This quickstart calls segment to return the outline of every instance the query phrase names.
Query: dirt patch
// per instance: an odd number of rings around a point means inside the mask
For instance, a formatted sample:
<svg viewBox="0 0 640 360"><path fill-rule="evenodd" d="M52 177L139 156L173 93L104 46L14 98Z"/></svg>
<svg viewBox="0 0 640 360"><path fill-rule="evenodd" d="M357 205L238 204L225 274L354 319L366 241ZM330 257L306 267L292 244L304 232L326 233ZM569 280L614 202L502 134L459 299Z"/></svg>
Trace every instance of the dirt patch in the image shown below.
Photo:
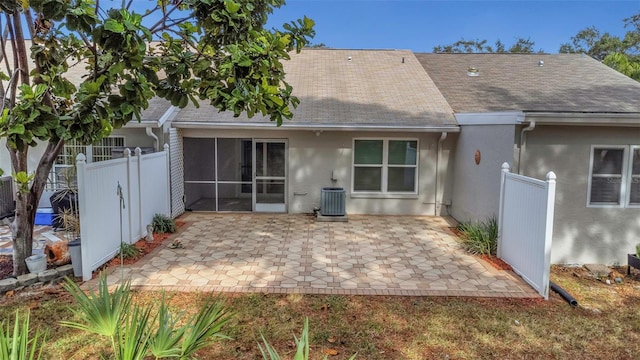
<svg viewBox="0 0 640 360"><path fill-rule="evenodd" d="M4 279L12 276L13 274L13 263L12 256L10 255L0 255L0 279Z"/></svg>

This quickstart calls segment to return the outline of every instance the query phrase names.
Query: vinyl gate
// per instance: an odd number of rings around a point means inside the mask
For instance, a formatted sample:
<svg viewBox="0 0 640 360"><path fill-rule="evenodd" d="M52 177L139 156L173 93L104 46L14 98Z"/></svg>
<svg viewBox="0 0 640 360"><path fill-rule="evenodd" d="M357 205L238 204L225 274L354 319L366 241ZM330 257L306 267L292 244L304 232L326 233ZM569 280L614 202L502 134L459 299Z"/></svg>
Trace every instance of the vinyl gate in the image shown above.
<svg viewBox="0 0 640 360"><path fill-rule="evenodd" d="M553 228L556 176L552 171L548 173L545 181L510 173L508 164L504 163L502 167L499 218L498 256L508 263L517 273L546 299L548 299L551 246Z"/></svg>
<svg viewBox="0 0 640 360"><path fill-rule="evenodd" d="M86 164L84 154L77 156L78 193L80 218L82 265L83 281L91 279L91 272L115 256L119 249L121 241L132 244L146 235L146 225L151 223L154 214L158 213L170 215L169 147L165 144L164 151L143 155L138 147L134 155L126 148L124 158Z"/></svg>

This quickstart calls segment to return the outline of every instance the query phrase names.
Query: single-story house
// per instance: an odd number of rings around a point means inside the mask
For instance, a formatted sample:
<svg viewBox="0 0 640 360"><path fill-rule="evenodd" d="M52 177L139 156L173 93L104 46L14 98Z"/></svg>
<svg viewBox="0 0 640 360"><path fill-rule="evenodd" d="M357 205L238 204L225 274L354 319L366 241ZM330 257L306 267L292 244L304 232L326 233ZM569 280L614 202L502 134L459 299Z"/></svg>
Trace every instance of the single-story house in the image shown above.
<svg viewBox="0 0 640 360"><path fill-rule="evenodd" d="M451 173L448 168L455 136L459 129L451 109L412 52L396 50L331 50L305 49L285 63L287 78L300 101L292 120L286 120L280 128L263 116L233 118L232 113L223 113L203 103L199 109L191 106L179 111L172 122L172 127L178 130L183 144L185 205L187 209L210 211L243 211L309 213L320 206L321 189L325 187L342 188L346 191L346 213L434 215L444 214L442 207L451 197Z"/></svg>
<svg viewBox="0 0 640 360"><path fill-rule="evenodd" d="M288 79L301 103L280 128L262 116L235 118L204 103L178 110L162 100L154 100L140 123L132 123L111 135L122 140L119 146L159 149L163 143L171 144L171 200L176 214L184 210L310 213L321 206L321 188L344 188L347 214L428 215L451 215L460 221L483 220L498 214L500 164L508 161L513 171L542 179L552 169L558 176L552 261L556 263L625 263L624 257L640 240L640 84L584 55L454 54L417 54L404 50L361 50L305 49L284 64ZM105 154L113 150L104 145Z"/></svg>
<svg viewBox="0 0 640 360"><path fill-rule="evenodd" d="M481 220L498 215L500 164L508 161L513 172L542 179L548 171L554 171L557 176L554 229L551 259L552 263L626 263L626 254L635 251L635 246L640 243L640 84L587 56L576 54L415 54L452 108L461 129L453 161L453 192L451 214L460 221ZM481 158L476 164L476 152Z"/></svg>

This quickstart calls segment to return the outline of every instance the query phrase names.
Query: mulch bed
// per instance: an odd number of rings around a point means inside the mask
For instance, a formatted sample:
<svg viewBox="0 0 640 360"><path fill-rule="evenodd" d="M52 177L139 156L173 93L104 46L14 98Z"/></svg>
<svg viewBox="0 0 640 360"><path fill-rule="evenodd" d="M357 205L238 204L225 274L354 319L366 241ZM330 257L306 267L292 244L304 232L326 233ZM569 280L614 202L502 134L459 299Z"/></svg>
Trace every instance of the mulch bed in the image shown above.
<svg viewBox="0 0 640 360"><path fill-rule="evenodd" d="M492 255L480 255L480 258L487 262L499 270L513 271L512 267L501 259L496 256Z"/></svg>
<svg viewBox="0 0 640 360"><path fill-rule="evenodd" d="M173 234L166 233L158 234L154 233L153 236L154 240L152 242L148 242L144 239L140 240L133 245L140 249L140 254L134 258L124 259L124 264L129 265L135 263L153 250L164 243L166 239L170 237ZM0 279L8 278L13 276L13 260L12 255L0 255ZM120 257L115 257L100 268L98 270L120 265ZM183 221L175 221L178 229L187 224ZM48 265L48 268L53 268L53 265Z"/></svg>
<svg viewBox="0 0 640 360"><path fill-rule="evenodd" d="M122 264L127 265L134 264L156 248L164 243L166 239L167 239L173 235L172 233L153 233L153 241L149 242L144 239L138 241L133 245L140 250L138 256L130 258L123 259ZM119 266L121 264L121 260L119 256L117 256L93 272L93 278L97 277L100 271L113 267ZM187 224L183 221L175 221L178 229Z"/></svg>

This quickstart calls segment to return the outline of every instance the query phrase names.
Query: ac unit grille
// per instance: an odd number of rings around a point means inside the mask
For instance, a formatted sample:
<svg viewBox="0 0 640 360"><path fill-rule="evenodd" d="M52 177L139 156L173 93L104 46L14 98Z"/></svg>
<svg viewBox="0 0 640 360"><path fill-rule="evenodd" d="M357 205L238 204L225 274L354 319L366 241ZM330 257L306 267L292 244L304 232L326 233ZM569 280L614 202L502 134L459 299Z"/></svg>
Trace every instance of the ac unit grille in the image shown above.
<svg viewBox="0 0 640 360"><path fill-rule="evenodd" d="M7 176L8 177L0 177L0 219L14 215L15 208L15 204L13 194L13 189L12 178Z"/></svg>
<svg viewBox="0 0 640 360"><path fill-rule="evenodd" d="M321 199L320 214L324 216L346 216L345 203L346 194L343 188L326 187L321 189Z"/></svg>

